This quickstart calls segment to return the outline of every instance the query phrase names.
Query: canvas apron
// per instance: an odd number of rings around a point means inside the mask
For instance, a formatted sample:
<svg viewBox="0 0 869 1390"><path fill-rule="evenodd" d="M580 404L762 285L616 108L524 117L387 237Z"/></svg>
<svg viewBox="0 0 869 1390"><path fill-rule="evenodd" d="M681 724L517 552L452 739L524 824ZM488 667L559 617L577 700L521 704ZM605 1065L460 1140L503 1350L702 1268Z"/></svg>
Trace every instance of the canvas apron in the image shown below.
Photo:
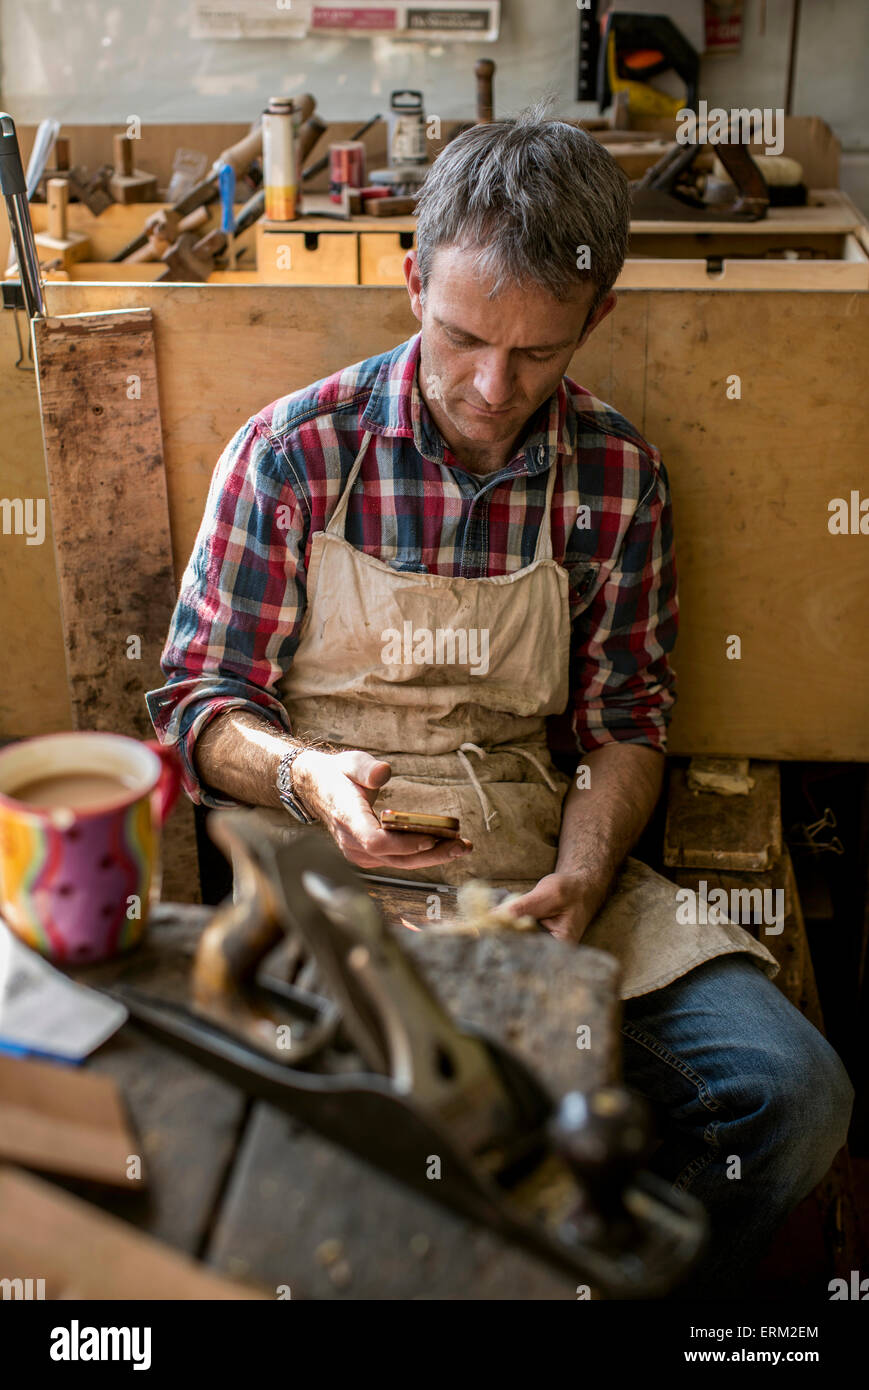
<svg viewBox="0 0 869 1390"><path fill-rule="evenodd" d="M307 608L292 666L277 688L297 734L368 752L391 763L392 775L373 806L457 816L474 849L468 856L442 866L411 871L387 870L391 876L454 884L478 877L523 890L555 868L563 800L570 781L553 766L546 743L545 718L566 708L571 630L567 572L553 560L550 516L556 469L551 467L534 561L513 574L475 579L402 571L351 546L344 537L348 502L372 435L367 432L327 529L313 535L307 581ZM684 926L677 924L676 887L635 859L627 859L611 895L583 937L584 944L611 952L621 962L623 999L646 993L670 982L712 957L733 952L752 953L772 975L778 969L771 954L738 925ZM396 637L438 632L489 633L488 670L459 662L465 651L443 637L439 663L419 664L406 644L396 653ZM260 810L273 823L294 833L284 812Z"/></svg>

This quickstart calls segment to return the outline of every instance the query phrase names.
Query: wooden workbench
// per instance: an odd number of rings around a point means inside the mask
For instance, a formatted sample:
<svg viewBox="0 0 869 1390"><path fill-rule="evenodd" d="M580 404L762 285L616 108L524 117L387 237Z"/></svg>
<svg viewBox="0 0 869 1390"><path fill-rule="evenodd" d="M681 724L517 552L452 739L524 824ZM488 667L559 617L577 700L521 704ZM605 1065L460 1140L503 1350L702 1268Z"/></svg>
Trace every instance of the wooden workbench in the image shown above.
<svg viewBox="0 0 869 1390"><path fill-rule="evenodd" d="M576 1282L406 1189L308 1131L268 1105L253 1101L128 1024L89 1060L89 1068L115 1078L125 1096L150 1179L146 1193L117 1193L66 1181L62 1185L235 1279L249 1280L273 1295L280 1285L291 1287L292 1298L397 1299L576 1299ZM571 966L549 992L518 987L507 993L502 970L496 988L480 989L471 977L434 964L429 981L461 1015L489 1027L540 1069L553 1089L589 1088L618 1078L617 966L610 956L584 948L573 951L545 937L534 944L570 953ZM83 983L106 984L128 969L155 968L148 985L173 995L210 913L205 907L165 904L157 909L144 946L130 958L76 973ZM373 890L388 907L387 921L419 911L420 895ZM576 1027L590 1024L591 1048L576 1049ZM547 1052L563 1060L544 1067ZM572 977L571 994L564 991L564 976ZM426 951L413 942L419 964Z"/></svg>

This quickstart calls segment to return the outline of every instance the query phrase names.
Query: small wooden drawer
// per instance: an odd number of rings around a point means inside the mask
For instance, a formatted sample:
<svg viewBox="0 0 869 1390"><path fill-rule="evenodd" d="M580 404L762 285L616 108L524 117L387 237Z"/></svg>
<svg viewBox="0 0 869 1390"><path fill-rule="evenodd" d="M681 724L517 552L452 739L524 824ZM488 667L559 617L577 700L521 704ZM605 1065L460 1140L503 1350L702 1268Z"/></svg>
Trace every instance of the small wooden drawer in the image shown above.
<svg viewBox="0 0 869 1390"><path fill-rule="evenodd" d="M359 283L363 285L404 285L403 261L408 251L416 246L416 233L408 231L369 232L359 233Z"/></svg>
<svg viewBox="0 0 869 1390"><path fill-rule="evenodd" d="M307 285L358 285L358 238L352 231L291 231L258 225L256 243L258 280L268 283Z"/></svg>

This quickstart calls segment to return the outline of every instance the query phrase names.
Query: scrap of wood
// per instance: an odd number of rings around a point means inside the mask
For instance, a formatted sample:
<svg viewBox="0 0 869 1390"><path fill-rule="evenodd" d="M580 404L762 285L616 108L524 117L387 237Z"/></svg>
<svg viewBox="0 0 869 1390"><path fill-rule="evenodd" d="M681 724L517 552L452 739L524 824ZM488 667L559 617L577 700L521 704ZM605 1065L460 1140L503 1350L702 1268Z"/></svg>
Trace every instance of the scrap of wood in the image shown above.
<svg viewBox="0 0 869 1390"><path fill-rule="evenodd" d="M132 1189L144 1187L144 1173L128 1175L130 1155L139 1155L139 1147L127 1121L120 1092L112 1079L68 1067L30 1059L0 1057L0 1158L36 1168Z"/></svg>
<svg viewBox="0 0 869 1390"><path fill-rule="evenodd" d="M690 760L687 776L687 783L690 791L712 791L719 795L748 795L754 786L754 780L749 774L749 758L734 759L695 757Z"/></svg>
<svg viewBox="0 0 869 1390"><path fill-rule="evenodd" d="M689 788L687 770L679 765L671 767L664 843L664 864L669 867L701 867L743 870L766 870L776 863L782 852L779 763L751 761L750 774L755 784L747 796L723 796L711 791L693 791Z"/></svg>
<svg viewBox="0 0 869 1390"><path fill-rule="evenodd" d="M261 1299L269 1295L254 1288L222 1278L161 1243L132 1229L129 1224L103 1213L90 1204L59 1191L55 1187L10 1167L0 1167L0 1210L4 1211L0 1228L0 1266L5 1274L37 1272L44 1281L46 1299L87 1300L192 1300Z"/></svg>
<svg viewBox="0 0 869 1390"><path fill-rule="evenodd" d="M73 724L74 729L106 730L138 737L154 736L143 698L146 690L163 684L159 661L175 602L175 595L152 311L146 308L36 320L33 325L34 344ZM164 836L164 888L168 896L188 901L199 892L192 807L184 801L177 807Z"/></svg>

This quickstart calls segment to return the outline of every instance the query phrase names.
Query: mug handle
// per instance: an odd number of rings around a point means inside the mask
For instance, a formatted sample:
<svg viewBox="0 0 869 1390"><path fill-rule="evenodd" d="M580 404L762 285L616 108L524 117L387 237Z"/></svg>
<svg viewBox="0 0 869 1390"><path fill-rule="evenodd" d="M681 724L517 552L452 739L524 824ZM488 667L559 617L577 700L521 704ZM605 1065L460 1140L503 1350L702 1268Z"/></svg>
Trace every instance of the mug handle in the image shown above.
<svg viewBox="0 0 869 1390"><path fill-rule="evenodd" d="M179 797L182 787L182 775L180 759L174 748L163 744L156 740L146 740L144 745L157 755L161 762L161 774L151 794L154 799L157 821L160 826L164 824Z"/></svg>

